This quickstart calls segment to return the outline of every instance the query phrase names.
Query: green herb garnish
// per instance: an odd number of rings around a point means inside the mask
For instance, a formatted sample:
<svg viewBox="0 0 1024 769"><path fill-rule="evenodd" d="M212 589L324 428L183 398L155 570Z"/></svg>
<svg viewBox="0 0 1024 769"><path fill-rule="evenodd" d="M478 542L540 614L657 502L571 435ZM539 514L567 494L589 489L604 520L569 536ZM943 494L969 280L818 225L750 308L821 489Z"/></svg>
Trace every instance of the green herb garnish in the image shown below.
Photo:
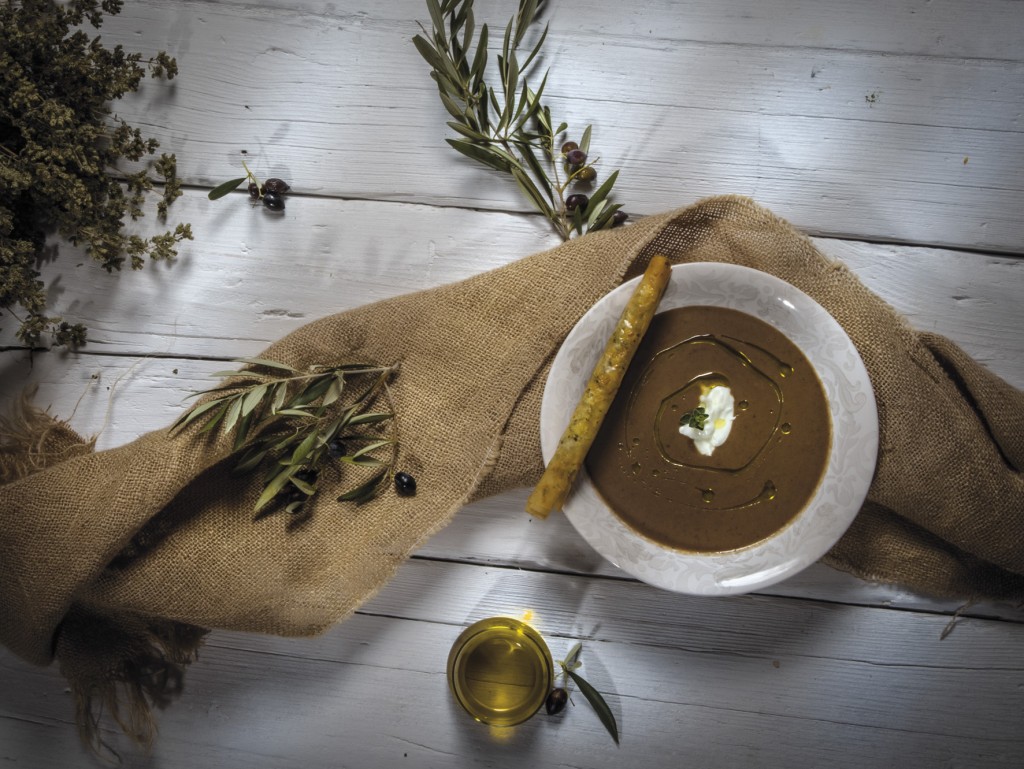
<svg viewBox="0 0 1024 769"><path fill-rule="evenodd" d="M680 426L688 426L703 431L706 422L709 416L703 407L700 406L682 415L680 422Z"/></svg>
<svg viewBox="0 0 1024 769"><path fill-rule="evenodd" d="M554 690L548 699L561 703L554 707L548 706L548 714L558 713L564 706L567 684L570 679L576 685L586 698L617 745L619 741L617 724L613 713L601 694L587 681L575 671L583 664L578 660L583 645L577 641L564 660L559 660L558 663L562 670L563 686ZM560 699L553 697L557 693L561 693Z"/></svg>
<svg viewBox="0 0 1024 769"><path fill-rule="evenodd" d="M199 434L221 430L226 433L234 431L234 450L239 454L235 472L248 473L267 463L272 468L254 508L258 514L274 500L283 502L288 513L298 513L307 499L316 493L318 476L329 458L349 468L360 468L364 479L339 497L339 501L365 502L374 497L394 474L398 451L396 428L388 381L398 367L357 364L314 366L302 371L278 361L251 357L236 362L249 365L246 369L216 372L214 376L228 379L223 385L196 395L218 395L186 411L170 428L174 435L197 420L206 420ZM390 422L390 431L386 436L368 428ZM382 397L386 403L386 411L368 410ZM389 448L390 457L384 460L373 453ZM361 384L349 398L353 384Z"/></svg>
<svg viewBox="0 0 1024 769"><path fill-rule="evenodd" d="M596 161L590 157L591 125L584 128L579 141L560 142L569 124L553 122L550 109L541 102L547 79L546 72L535 91L527 83L527 74L538 59L547 34L547 25L522 62L517 54L529 27L537 20L543 2L539 0L520 0L518 10L506 27L497 59L498 88L490 86L485 79L490 41L487 24L482 25L477 36L473 11L473 0L425 0L433 27L412 39L416 47L431 68L431 76L438 85L440 99L452 119L447 123L460 137L445 139L456 151L492 169L510 175L531 204L549 220L562 239L622 224L628 216L608 197L619 173L614 170L592 194L581 192L597 178Z"/></svg>

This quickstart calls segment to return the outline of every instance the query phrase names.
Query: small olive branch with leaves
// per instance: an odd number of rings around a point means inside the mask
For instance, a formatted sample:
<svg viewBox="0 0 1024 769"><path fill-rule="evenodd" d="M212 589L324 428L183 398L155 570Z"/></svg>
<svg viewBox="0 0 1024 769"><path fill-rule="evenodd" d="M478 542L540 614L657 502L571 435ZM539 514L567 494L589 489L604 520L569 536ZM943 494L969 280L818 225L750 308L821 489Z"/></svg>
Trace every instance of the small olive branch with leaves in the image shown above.
<svg viewBox="0 0 1024 769"><path fill-rule="evenodd" d="M568 128L567 122L553 123L550 109L541 101L547 80L546 72L535 92L529 86L525 75L536 61L547 35L547 25L523 61L516 55L529 27L536 21L544 0L520 0L518 10L506 27L497 64L500 86L496 89L486 82L489 36L487 24L482 25L477 39L472 0L426 0L433 28L413 38L414 45L432 69L431 76L437 83L441 101L453 120L446 122L461 138L446 140L456 151L488 167L511 175L527 199L549 220L562 239L622 224L626 217L620 206L608 198L619 172L613 171L591 196L581 193L566 195L570 188L588 184L596 178L595 161L589 160L591 125L585 128L578 143L568 142L556 149L556 142Z"/></svg>
<svg viewBox="0 0 1024 769"><path fill-rule="evenodd" d="M569 679L576 685L594 709L600 720L615 742L619 743L618 727L613 713L603 697L589 682L576 672L583 664L578 660L582 649L582 644L577 641L563 660L559 660L557 664L561 667L563 680L562 686L553 689L548 698L546 708L549 715L555 715L563 709L568 698L567 686Z"/></svg>
<svg viewBox="0 0 1024 769"><path fill-rule="evenodd" d="M234 471L248 474L268 461L273 462L263 490L253 509L258 513L276 500L285 502L288 513L297 513L305 500L315 494L318 475L328 457L349 466L373 470L371 477L342 494L337 500L360 504L374 497L394 471L398 452L397 427L388 382L398 366L377 366L368 364L314 365L304 372L281 362L260 358L246 358L235 362L249 365L247 369L215 372L214 376L228 379L223 385L196 395L215 395L185 412L170 428L174 435L197 420L206 419L198 434L234 431L234 451L240 453ZM366 428L390 422L390 432L384 436ZM388 411L367 411L383 395ZM386 460L372 454L389 446L391 456ZM353 397L347 397L350 389L357 389ZM362 387L349 388L359 382Z"/></svg>

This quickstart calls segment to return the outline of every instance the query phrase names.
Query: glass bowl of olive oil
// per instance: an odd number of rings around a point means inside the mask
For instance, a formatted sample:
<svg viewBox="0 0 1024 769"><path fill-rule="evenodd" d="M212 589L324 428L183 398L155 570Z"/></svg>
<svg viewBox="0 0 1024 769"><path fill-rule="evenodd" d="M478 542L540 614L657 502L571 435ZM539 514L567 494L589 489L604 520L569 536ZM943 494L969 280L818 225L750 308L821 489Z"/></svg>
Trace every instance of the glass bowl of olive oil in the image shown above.
<svg viewBox="0 0 1024 769"><path fill-rule="evenodd" d="M508 617L489 617L476 622L464 630L450 650L447 667L449 685L457 701L477 721L493 726L512 726L524 722L538 711L551 690L554 678L554 663L546 643L535 629L523 621Z"/></svg>

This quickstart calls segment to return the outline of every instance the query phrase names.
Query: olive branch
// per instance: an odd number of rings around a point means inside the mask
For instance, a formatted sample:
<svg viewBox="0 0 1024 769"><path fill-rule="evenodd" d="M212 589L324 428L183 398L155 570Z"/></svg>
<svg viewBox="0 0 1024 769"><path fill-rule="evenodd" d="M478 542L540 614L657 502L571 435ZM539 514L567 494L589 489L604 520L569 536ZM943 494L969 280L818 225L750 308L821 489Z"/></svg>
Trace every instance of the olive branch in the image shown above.
<svg viewBox="0 0 1024 769"><path fill-rule="evenodd" d="M538 59L548 31L547 25L523 61L516 55L530 26L535 23L544 4L543 0L520 0L517 12L506 26L497 60L498 89L487 84L486 75L488 61L489 29L484 23L477 37L472 0L426 0L432 28L413 38L414 45L431 68L431 76L438 86L440 99L452 119L446 124L461 136L445 140L458 152L496 171L509 174L531 204L549 220L562 239L622 224L628 216L609 197L619 172L614 170L590 196L582 192L567 194L571 188L580 189L597 179L596 161L589 158L591 126L584 128L579 142L567 141L558 148L555 143L568 130L567 122L554 123L550 109L541 101L547 81L546 72L535 91L528 86L527 74Z"/></svg>
<svg viewBox="0 0 1024 769"><path fill-rule="evenodd" d="M200 419L206 421L196 435L234 431L233 451L239 454L234 473L248 473L267 463L271 464L262 492L253 509L259 514L274 500L284 503L288 513L298 513L306 500L316 493L319 474L328 458L348 466L372 471L370 477L339 496L338 501L360 504L374 497L394 473L398 452L397 429L388 380L397 370L397 365L345 364L331 366L315 365L303 371L278 361L261 358L245 358L235 362L249 365L245 369L214 372L213 376L228 380L222 385L194 395L213 396L185 412L170 428L173 436ZM389 434L380 434L366 428L390 422ZM389 408L385 411L369 411L381 395ZM374 453L389 446L391 455L385 460Z"/></svg>

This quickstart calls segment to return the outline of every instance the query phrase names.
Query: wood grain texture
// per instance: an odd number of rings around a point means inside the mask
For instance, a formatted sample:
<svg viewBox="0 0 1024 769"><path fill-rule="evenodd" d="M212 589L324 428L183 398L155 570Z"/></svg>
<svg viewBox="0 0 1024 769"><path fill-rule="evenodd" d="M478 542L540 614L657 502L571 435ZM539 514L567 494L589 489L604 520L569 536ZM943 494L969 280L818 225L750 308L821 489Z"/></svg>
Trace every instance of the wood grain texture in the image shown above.
<svg viewBox="0 0 1024 769"><path fill-rule="evenodd" d="M895 753L906 752L906 765L1010 766L1024 754L1024 746L1015 728L1024 674L1013 643L1020 626L978 619L964 624L940 642L945 617L769 598L692 599L617 580L570 579L557 575L413 561L359 615L320 638L301 641L217 632L189 676L185 696L162 717L159 754L172 755L181 766L197 763L229 767L337 767L392 766L409 757L411 766L514 766L527 757L538 765L616 767L627 757L654 767L677 767L681 754L703 766L733 766L744 759L760 766L884 766ZM471 722L447 694L444 670L448 648L467 621L492 613L531 610L557 658L578 638L584 639L583 672L606 695L625 736L616 750L582 698L560 718L539 717L516 729L491 731ZM66 766L76 747L65 722L54 715L63 685L51 671L28 670L1 657L10 686L0 697L0 726L15 738L1 749L31 756L18 764L25 767ZM965 720L957 699L971 686L972 719ZM150 765L133 754L127 766ZM16 706L19 722L8 716Z"/></svg>
<svg viewBox="0 0 1024 769"><path fill-rule="evenodd" d="M1022 24L1019 2L988 2L983 9L958 2L869 4L786 2L777 16L773 4L734 0L724 6L665 2L646 4L622 24L620 8L595 13L588 3L556 3L545 63L553 65L546 91L554 112L578 131L591 122L603 168L623 168L620 198L632 214L652 213L714 193L749 194L798 225L821 234L1014 251L1024 242L1018 212L1024 199L1019 170L1024 144L1020 118L1022 67L1008 31ZM420 57L409 42L427 13L419 0L402 0L368 11L308 0L279 9L268 3L140 3L104 27L105 39L151 50L166 48L179 59L182 75L171 85L151 83L118 111L177 150L184 180L207 187L235 174L240 150L247 149L258 174L288 176L300 192L341 197L416 201L504 210L528 210L515 189L450 153L444 144L446 116ZM501 29L509 12L497 3L481 4L478 17Z"/></svg>
<svg viewBox="0 0 1024 769"><path fill-rule="evenodd" d="M1024 705L1024 608L998 605L958 606L858 580L819 565L755 595L709 600L669 594L626 577L591 550L562 515L538 522L522 512L527 490L517 489L467 506L352 618L318 638L293 640L214 631L174 705L161 714L158 743L148 756L108 730L127 767L620 767L1020 767L1024 759L1018 721ZM25 387L38 387L37 401L110 448L169 424L226 359L251 354L313 319L371 302L469 277L558 243L509 182L462 159L445 147L445 114L410 38L428 14L422 0L359 4L345 0L133 0L102 28L103 41L151 54L163 48L178 57L182 75L171 84L149 81L116 111L177 154L187 193L171 210L171 221L190 221L196 234L175 265L150 265L140 273L108 275L67 246L41 268L54 310L90 326L90 344L80 353L20 349L10 318L0 323L0 409L8 409ZM578 130L591 121L602 173L621 167L618 198L635 219L717 193L747 194L812 234L821 251L842 261L916 328L943 333L1016 387L1024 386L1024 174L1023 2L1016 0L646 0L639 7L561 0L547 9L550 104ZM581 696L560 718L539 717L513 730L488 731L458 710L444 681L447 649L465 625L487 614L527 612L559 657L578 639L585 641L582 673L607 696L624 739L616 749ZM27 769L98 766L79 746L66 687L55 668L32 668L0 649L0 764ZM243 148L260 176L282 176L294 185L283 216L252 208L242 192L210 203L207 189L238 173ZM477 0L477 20L501 28L514 5L511 0ZM151 208L140 229L155 225Z"/></svg>
<svg viewBox="0 0 1024 769"><path fill-rule="evenodd" d="M190 192L177 202L177 216L192 222L197 241L184 244L178 263L151 265L138 272L106 274L68 246L62 246L62 259L43 264L40 271L50 287L52 309L86 323L91 331L87 353L227 358L256 354L269 343L312 320L370 302L459 280L558 244L540 216L395 203L308 198L292 199L283 218L250 206L242 193L211 204L200 192ZM945 334L1010 382L1024 387L1024 305L1018 300L1024 288L1024 263L1017 257L940 249L815 238L820 251L843 261L873 290L907 317L913 327ZM16 347L13 322L0 326L0 346Z"/></svg>

